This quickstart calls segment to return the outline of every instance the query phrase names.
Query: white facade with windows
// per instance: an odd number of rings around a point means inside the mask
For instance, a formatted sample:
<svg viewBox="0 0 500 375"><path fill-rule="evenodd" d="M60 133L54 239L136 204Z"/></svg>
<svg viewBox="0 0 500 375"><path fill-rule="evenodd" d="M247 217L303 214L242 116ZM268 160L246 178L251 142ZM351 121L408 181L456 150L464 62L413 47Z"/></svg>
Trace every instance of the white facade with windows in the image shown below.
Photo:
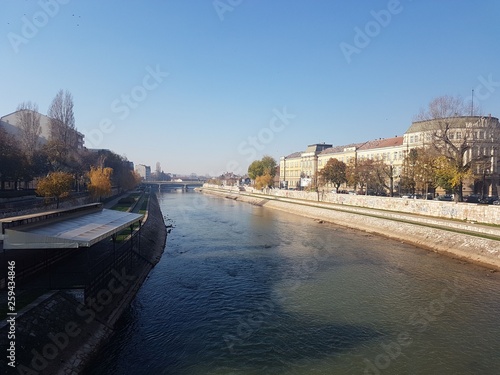
<svg viewBox="0 0 500 375"><path fill-rule="evenodd" d="M481 189L487 190L489 195L498 195L500 168L500 124L498 118L487 116L460 116L434 120L413 122L404 135L397 137L373 140L362 143L331 147L325 147L320 150L313 148L321 144L308 146L305 152L296 152L280 159L280 181L287 181L288 188L299 186L300 176L315 178L320 170L324 167L330 158L335 158L347 164L360 160L368 159L381 160L393 167L393 177L397 180L401 176L404 160L410 150L418 148L426 149L433 147L436 137L445 133L453 145L467 147L464 160L464 164L472 161L471 170L474 175L473 181L468 181L464 186L464 194L469 194Z"/></svg>

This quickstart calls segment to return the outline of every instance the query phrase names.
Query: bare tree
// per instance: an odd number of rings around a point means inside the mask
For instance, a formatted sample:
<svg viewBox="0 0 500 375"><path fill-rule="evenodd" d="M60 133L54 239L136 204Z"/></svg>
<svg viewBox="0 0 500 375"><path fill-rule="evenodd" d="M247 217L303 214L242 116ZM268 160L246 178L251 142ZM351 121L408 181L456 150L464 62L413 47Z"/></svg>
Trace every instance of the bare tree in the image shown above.
<svg viewBox="0 0 500 375"><path fill-rule="evenodd" d="M5 131L3 127L0 124L0 190L5 190L5 182L10 181L16 181L18 176L19 168L19 155L20 151L14 137Z"/></svg>
<svg viewBox="0 0 500 375"><path fill-rule="evenodd" d="M51 104L48 110L48 116L50 117L51 135L51 139L67 147L76 147L76 132L74 115L73 110L73 99L71 93L67 91L60 90L56 95Z"/></svg>
<svg viewBox="0 0 500 375"><path fill-rule="evenodd" d="M439 119L444 119L452 117L472 115L472 113L477 114L481 114L481 108L476 104L471 101L467 102L460 96L456 96L444 95L433 99L428 105L427 109L420 109L420 112L415 116L414 121L421 121Z"/></svg>
<svg viewBox="0 0 500 375"><path fill-rule="evenodd" d="M39 137L41 133L40 118L40 114L38 111L38 105L29 101L20 104L17 108L17 117L20 125L21 133L21 148L30 161L38 148L39 141Z"/></svg>
<svg viewBox="0 0 500 375"><path fill-rule="evenodd" d="M465 104L461 97L442 96L434 99L430 102L427 110L422 110L416 118L428 121L428 125L424 131L431 135L431 143L434 150L440 155L444 156L455 169L457 176L466 175L478 165L485 165L485 160L489 160L491 165L496 157L500 129L498 119L490 117L478 116L470 116L471 109L470 105ZM463 181L459 181L454 190L456 201L461 201ZM479 113L479 109L474 109L474 113Z"/></svg>
<svg viewBox="0 0 500 375"><path fill-rule="evenodd" d="M388 190L391 197L394 195L394 169L393 165L385 163L384 161L379 159L380 160L376 160L372 163L373 173L375 177L375 181L377 182L377 193L381 193L383 189Z"/></svg>

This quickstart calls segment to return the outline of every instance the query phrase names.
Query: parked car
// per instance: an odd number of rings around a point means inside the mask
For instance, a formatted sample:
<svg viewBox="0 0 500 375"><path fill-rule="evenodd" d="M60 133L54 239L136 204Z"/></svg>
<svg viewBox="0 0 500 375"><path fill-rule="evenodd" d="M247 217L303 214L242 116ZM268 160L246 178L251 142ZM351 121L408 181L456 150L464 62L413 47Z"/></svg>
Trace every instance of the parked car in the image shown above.
<svg viewBox="0 0 500 375"><path fill-rule="evenodd" d="M498 199L492 202L494 203L491 204L496 205L500 205L500 199Z"/></svg>
<svg viewBox="0 0 500 375"><path fill-rule="evenodd" d="M452 195L446 194L445 195L441 195L435 198L435 200L442 201L453 201L453 199Z"/></svg>
<svg viewBox="0 0 500 375"><path fill-rule="evenodd" d="M401 198L412 199L423 199L423 195L419 194L404 194L406 195L402 195Z"/></svg>
<svg viewBox="0 0 500 375"><path fill-rule="evenodd" d="M480 203L481 196L477 194L473 194L466 197L465 196L464 202L471 203Z"/></svg>
<svg viewBox="0 0 500 375"><path fill-rule="evenodd" d="M496 201L500 198L497 196L488 196L481 199L480 198L480 203L483 204L494 204L492 203Z"/></svg>

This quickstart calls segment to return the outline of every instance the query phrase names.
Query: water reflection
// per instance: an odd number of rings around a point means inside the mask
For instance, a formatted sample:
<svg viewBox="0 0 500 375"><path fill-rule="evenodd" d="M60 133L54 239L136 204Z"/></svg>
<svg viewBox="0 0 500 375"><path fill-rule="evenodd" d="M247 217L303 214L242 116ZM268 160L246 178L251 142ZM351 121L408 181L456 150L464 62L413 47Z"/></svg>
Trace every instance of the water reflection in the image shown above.
<svg viewBox="0 0 500 375"><path fill-rule="evenodd" d="M359 374L367 373L402 374L496 374L500 364L497 351L500 346L499 290L500 278L496 274L400 243L263 208L221 198L204 196L193 193L173 194L164 193L161 197L162 210L176 225L168 240L165 254L140 291L130 309L120 322L117 333L88 373L99 374Z"/></svg>

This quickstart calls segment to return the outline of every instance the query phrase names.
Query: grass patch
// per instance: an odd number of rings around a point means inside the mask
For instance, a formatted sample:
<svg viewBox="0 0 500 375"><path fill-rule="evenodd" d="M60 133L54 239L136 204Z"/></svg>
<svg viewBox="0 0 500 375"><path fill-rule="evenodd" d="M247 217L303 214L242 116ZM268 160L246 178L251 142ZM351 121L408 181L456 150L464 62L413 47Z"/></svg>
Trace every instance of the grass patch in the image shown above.
<svg viewBox="0 0 500 375"><path fill-rule="evenodd" d="M118 233L117 232L116 239L116 243L120 243L126 241L129 237L131 233L130 227L126 229L124 229ZM139 223L135 223L134 222L133 227L134 233L139 227Z"/></svg>
<svg viewBox="0 0 500 375"><path fill-rule="evenodd" d="M112 209L115 210L125 212L131 207L127 205L127 206L116 204L118 205L113 206Z"/></svg>
<svg viewBox="0 0 500 375"><path fill-rule="evenodd" d="M145 211L143 212L147 211L148 204L149 200L149 196L145 196L145 197L141 205L140 210L141 211Z"/></svg>
<svg viewBox="0 0 500 375"><path fill-rule="evenodd" d="M116 205L114 205L111 209L124 212L128 211L132 206L136 203L140 196L140 193L132 193L126 197L122 198L118 201Z"/></svg>

